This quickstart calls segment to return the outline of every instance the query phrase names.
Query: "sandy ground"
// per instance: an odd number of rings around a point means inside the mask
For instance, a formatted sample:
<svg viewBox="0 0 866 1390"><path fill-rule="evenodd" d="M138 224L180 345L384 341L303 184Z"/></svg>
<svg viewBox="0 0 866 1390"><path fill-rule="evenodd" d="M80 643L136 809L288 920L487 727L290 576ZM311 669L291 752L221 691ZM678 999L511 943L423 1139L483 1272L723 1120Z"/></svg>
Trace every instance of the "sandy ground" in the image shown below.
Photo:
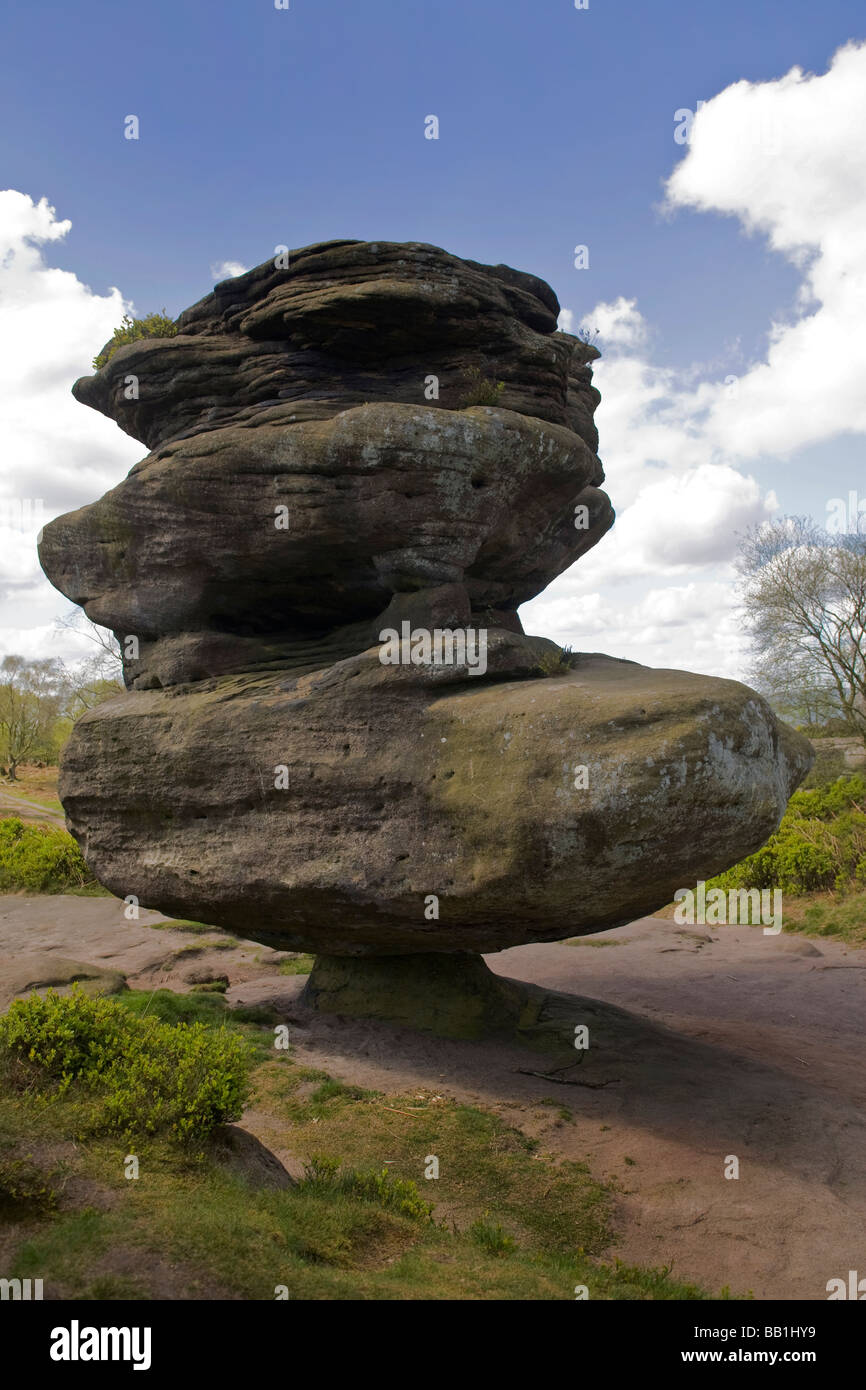
<svg viewBox="0 0 866 1390"><path fill-rule="evenodd" d="M421 1089L486 1105L540 1140L542 1151L589 1162L594 1174L612 1179L618 1188L616 1256L630 1262L671 1265L676 1276L762 1298L825 1299L828 1279L866 1270L866 1085L862 1041L866 1004L866 951L747 927L683 928L668 920L646 919L574 944L531 945L487 958L493 970L573 996L574 1023L588 1026L590 1045L578 1068L538 1076L553 1065L541 1054L508 1044L450 1042L388 1027L313 1015L298 1000L305 978L278 975L279 954L246 941L229 950L197 950L202 938L148 926L163 919L151 912L129 923L113 899L0 897L0 1009L21 990L48 979L52 955L123 973L132 987L184 989L214 974L230 977L229 1002L274 1002L288 1022L299 1060L357 1084L398 1093ZM269 1116L251 1110L244 1123L293 1169L290 1133L277 1133ZM573 1123L558 1118L550 1098L572 1111ZM739 1178L724 1177L732 1156L739 1161Z"/></svg>

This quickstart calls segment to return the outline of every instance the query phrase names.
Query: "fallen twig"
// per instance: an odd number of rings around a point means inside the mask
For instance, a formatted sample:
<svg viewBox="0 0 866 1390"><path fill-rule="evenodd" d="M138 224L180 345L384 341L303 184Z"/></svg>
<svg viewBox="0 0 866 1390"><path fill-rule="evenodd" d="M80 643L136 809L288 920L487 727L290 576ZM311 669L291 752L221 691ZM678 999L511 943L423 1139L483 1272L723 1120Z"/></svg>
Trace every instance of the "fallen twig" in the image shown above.
<svg viewBox="0 0 866 1390"><path fill-rule="evenodd" d="M601 1089L610 1084L616 1084L622 1078L614 1078L600 1082L582 1081L560 1077L553 1073L546 1073L522 1069L515 1069L520 1074L537 1077L558 1084L570 1085L593 1089Z"/></svg>

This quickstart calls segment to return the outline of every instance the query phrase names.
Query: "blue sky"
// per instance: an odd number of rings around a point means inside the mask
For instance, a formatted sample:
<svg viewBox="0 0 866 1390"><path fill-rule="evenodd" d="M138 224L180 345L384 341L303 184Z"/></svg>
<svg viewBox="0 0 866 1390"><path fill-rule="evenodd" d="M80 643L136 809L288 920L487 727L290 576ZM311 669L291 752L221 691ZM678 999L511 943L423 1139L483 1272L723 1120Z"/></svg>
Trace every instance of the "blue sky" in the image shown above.
<svg viewBox="0 0 866 1390"><path fill-rule="evenodd" d="M695 238L688 213L667 223L655 213L663 179L684 150L673 142L674 114L741 78L767 81L796 64L822 71L836 48L851 37L866 37L866 16L858 0L702 3L689 6L678 0L591 0L588 12L560 0L441 0L433 5L394 0L297 0L284 12L261 0L150 0L145 7L87 0L80 6L53 4L13 8L0 29L6 60L0 97L4 184L51 201L74 228L57 259L100 293L116 284L141 307L164 303L175 313L209 289L208 263L216 259L265 260L276 242L297 246L334 237L430 241L467 257L528 268L548 279L564 304L639 294L644 314L665 329L658 348L666 362L688 359L739 333L750 340L765 331L767 311L787 302L797 282L793 271L725 219L706 219ZM590 271L575 272L571 248L579 241L591 247ZM440 140L423 139L423 117L432 112L441 118ZM140 116L141 140L123 140L123 116ZM707 273L724 262L725 277Z"/></svg>
<svg viewBox="0 0 866 1390"><path fill-rule="evenodd" d="M798 297L804 270L761 231L744 232L745 213L690 206L691 191L667 216L660 211L665 182L689 150L674 142L674 114L741 82L771 84L795 66L822 75L845 42L866 39L862 0L729 0L723 5L665 0L595 0L579 12L570 0L442 0L434 5L391 0L293 0L285 12L264 0L150 0L144 7L86 0L15 7L0 21L2 185L37 201L43 197L72 228L41 248L45 266L64 269L98 298L116 289L141 312L164 307L173 315L209 291L215 262L257 264L282 243L294 247L333 237L428 241L475 260L509 263L547 278L578 326L596 305L628 301L641 318L641 359L668 373L665 390L745 372L767 353L771 325L804 313ZM863 483L861 420L836 419L835 433L792 451L789 439L738 462L785 510L823 513L827 497ZM609 392L626 386L612 369L599 421L610 492L621 511L638 496L635 478L619 498L616 459L606 451L604 424ZM611 572L605 602L617 588L626 606L645 586L644 577ZM135 459L118 434L116 477L104 459L105 486L117 481ZM859 131L852 112L850 178L862 178ZM580 242L590 248L590 269L575 270L572 249ZM140 140L123 139L123 120L130 113L140 118ZM48 599L42 589L29 616L44 628ZM551 635L583 634L560 613ZM427 114L440 118L440 139L423 138ZM729 584L731 575L704 568L705 582ZM682 587L689 576L660 572L659 581ZM88 368L70 356L70 379ZM28 625L5 617L11 636ZM617 654L633 654L624 631ZM624 345L610 341L613 362ZM644 460L647 479L659 464Z"/></svg>

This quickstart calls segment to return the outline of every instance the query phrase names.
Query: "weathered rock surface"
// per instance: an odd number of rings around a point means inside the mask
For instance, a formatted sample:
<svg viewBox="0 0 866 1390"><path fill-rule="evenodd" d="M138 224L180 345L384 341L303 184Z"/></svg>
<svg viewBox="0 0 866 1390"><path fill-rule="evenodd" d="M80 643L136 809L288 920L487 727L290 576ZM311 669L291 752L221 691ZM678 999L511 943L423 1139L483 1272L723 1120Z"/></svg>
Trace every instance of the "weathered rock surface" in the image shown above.
<svg viewBox="0 0 866 1390"><path fill-rule="evenodd" d="M397 1016L417 1014L417 995L448 977L452 1003L429 1017L461 1015L460 968L438 971L436 953L461 954L476 1027L511 1018L514 1008L466 958L478 952L603 930L664 906L675 892L753 852L775 828L812 755L807 741L778 723L766 703L742 685L590 655L566 663L555 643L524 635L516 609L595 544L613 522L593 425L592 348L556 330L558 302L544 282L504 266L484 267L426 245L339 241L292 253L287 270L268 263L220 286L178 319L178 336L130 343L74 392L154 449L106 498L46 526L39 554L54 584L125 641L127 695L90 711L76 725L62 762L60 792L70 826L99 879L120 896L276 946L327 956L310 987L328 1008L351 996L357 1008L391 978ZM437 659L421 650L384 665L383 630L484 634L483 667L456 644ZM377 956L362 980L338 957ZM416 989L405 989L405 966L387 957L416 956Z"/></svg>
<svg viewBox="0 0 866 1390"><path fill-rule="evenodd" d="M137 689L164 686L277 663L306 669L364 649L376 640L395 597L412 623L425 623L432 589L443 625L487 625L521 631L516 609L596 543L613 522L591 416L600 397L590 381L594 348L555 330L559 304L544 282L504 266L485 267L420 244L333 242L292 253L287 269L268 263L224 284L179 317L177 337L139 340L120 348L98 374L75 383L75 394L155 450L100 501L46 526L39 553L51 580L95 621L138 643L126 666L126 682Z"/></svg>
<svg viewBox="0 0 866 1390"><path fill-rule="evenodd" d="M218 429L169 446L137 465L128 478L99 502L51 523L44 531L41 556L55 583L97 623L139 638L147 658L154 640L197 633L197 668L182 671L181 680L217 673L208 669L208 634L227 639L240 667L357 622L368 622L356 651L375 641L393 595L454 586L452 609L441 614L445 626L491 615L496 626L597 540L612 521L600 462L569 430L506 411L481 406L455 413L419 406L369 405L305 425ZM576 529L574 507L586 503L590 526ZM286 506L288 529L276 528L275 508Z"/></svg>
<svg viewBox="0 0 866 1390"><path fill-rule="evenodd" d="M741 684L588 655L563 676L494 684L416 668L385 668L374 650L314 675L227 678L181 689L131 693L88 713L78 722L64 762L60 790L71 827L98 877L119 896L136 895L144 906L213 923L270 945L332 954L479 951L603 930L669 903L674 892L737 861L771 834L811 757L807 741L778 723L764 701ZM430 894L438 899L438 919L428 920ZM275 788L279 767L287 768L287 788Z"/></svg>
<svg viewBox="0 0 866 1390"><path fill-rule="evenodd" d="M478 378L504 383L501 407L561 425L581 435L593 451L598 447L592 416L599 399L588 365L598 350L556 330L559 304L551 288L536 277L502 266L483 266L421 243L333 241L293 251L285 270L270 261L222 284L177 319L177 338L143 339L121 348L100 372L75 383L76 398L116 420L125 431L153 449L169 441L227 425L252 425L265 413L282 423L324 419L355 405L375 402L423 404L427 376L438 377L441 407L458 409ZM142 383L138 400L128 400L127 379L131 373Z"/></svg>

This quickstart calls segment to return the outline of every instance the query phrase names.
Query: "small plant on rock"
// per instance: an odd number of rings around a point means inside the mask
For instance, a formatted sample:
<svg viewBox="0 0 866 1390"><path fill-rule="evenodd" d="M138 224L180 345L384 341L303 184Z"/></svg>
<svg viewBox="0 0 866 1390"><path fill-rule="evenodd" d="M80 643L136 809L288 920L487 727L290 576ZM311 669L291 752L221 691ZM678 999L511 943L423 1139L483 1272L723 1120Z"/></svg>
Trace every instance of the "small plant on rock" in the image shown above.
<svg viewBox="0 0 866 1390"><path fill-rule="evenodd" d="M174 321L167 316L164 309L161 313L154 312L142 318L135 318L125 315L120 326L114 330L113 339L93 360L93 368L98 371L109 362L120 347L143 338L161 337L162 338L175 336L178 330Z"/></svg>

